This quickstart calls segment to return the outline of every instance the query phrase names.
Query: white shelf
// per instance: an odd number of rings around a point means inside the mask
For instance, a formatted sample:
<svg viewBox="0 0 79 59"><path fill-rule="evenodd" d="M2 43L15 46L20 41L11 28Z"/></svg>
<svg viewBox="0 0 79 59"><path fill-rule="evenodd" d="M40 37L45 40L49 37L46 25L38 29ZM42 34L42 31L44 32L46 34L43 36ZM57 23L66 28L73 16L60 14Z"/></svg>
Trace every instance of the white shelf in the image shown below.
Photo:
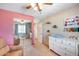
<svg viewBox="0 0 79 59"><path fill-rule="evenodd" d="M78 29L79 25L74 25L76 26L72 25L70 26L66 26L63 28L76 28L77 27Z"/></svg>

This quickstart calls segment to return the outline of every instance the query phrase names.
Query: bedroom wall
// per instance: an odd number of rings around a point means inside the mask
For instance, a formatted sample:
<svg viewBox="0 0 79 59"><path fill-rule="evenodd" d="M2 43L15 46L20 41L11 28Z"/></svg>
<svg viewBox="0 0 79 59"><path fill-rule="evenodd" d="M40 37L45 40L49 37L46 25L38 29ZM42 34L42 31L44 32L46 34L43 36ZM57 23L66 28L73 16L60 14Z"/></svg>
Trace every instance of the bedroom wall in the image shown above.
<svg viewBox="0 0 79 59"><path fill-rule="evenodd" d="M18 13L5 10L1 9L0 10L0 36L4 38L6 41L8 45L14 44L13 43L13 22L14 18L24 19L29 20L31 20L32 24L32 34L33 32L32 39L32 43L34 43L34 17L29 15L26 15Z"/></svg>
<svg viewBox="0 0 79 59"><path fill-rule="evenodd" d="M43 21L42 20L43 24L44 34L45 35L47 30L49 29L51 33L56 33L59 34L57 33L62 34L68 36L72 36L70 35L74 36L72 35L79 36L79 32L74 32L70 33L68 32L64 32L64 20L66 17L75 16L79 16L79 6L77 6L75 7L61 11L62 12L56 13L56 14L49 17ZM52 28L53 25L57 25L59 27L57 28ZM47 21L48 23L48 21L52 23L50 24L46 24Z"/></svg>
<svg viewBox="0 0 79 59"><path fill-rule="evenodd" d="M37 38L40 43L42 43L43 39L43 33L42 22L38 22L37 27Z"/></svg>

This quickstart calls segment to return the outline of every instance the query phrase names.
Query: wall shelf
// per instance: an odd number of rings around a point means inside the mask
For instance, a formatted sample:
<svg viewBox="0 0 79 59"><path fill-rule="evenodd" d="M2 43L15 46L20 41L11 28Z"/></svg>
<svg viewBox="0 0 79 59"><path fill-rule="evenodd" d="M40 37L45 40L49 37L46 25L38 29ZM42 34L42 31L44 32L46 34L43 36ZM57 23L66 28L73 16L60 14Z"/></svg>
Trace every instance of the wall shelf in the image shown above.
<svg viewBox="0 0 79 59"><path fill-rule="evenodd" d="M74 16L72 17L66 18L64 22L64 30L68 32L79 32L79 16Z"/></svg>

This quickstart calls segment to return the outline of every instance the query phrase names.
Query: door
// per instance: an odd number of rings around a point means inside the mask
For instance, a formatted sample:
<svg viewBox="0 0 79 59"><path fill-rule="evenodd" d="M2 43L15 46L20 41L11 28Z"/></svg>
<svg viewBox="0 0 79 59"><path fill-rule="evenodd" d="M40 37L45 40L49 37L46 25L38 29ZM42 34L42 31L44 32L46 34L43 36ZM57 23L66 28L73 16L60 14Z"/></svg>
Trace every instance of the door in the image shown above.
<svg viewBox="0 0 79 59"><path fill-rule="evenodd" d="M39 23L38 26L37 31L38 35L38 39L42 44L43 42L43 28L42 23Z"/></svg>

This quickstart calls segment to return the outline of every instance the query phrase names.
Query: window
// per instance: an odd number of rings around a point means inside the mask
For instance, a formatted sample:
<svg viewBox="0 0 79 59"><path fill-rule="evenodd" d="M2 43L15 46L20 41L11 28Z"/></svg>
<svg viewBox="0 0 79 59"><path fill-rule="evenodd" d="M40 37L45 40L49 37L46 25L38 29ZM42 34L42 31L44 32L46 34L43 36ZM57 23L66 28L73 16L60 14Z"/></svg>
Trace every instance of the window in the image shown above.
<svg viewBox="0 0 79 59"><path fill-rule="evenodd" d="M18 33L26 33L26 26L24 25L18 25Z"/></svg>

